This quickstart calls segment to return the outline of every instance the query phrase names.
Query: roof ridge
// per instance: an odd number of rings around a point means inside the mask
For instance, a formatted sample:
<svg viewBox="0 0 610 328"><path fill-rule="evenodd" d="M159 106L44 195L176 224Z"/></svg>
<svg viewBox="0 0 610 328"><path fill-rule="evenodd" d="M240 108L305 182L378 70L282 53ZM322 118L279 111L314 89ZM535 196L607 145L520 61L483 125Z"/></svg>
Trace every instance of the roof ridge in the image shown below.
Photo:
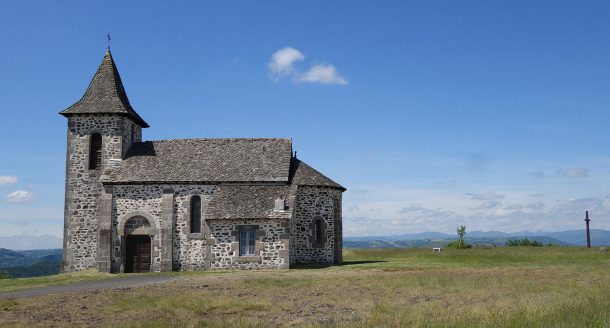
<svg viewBox="0 0 610 328"><path fill-rule="evenodd" d="M144 142L164 142L185 141L240 141L245 140L262 141L279 140L288 141L292 141L292 138L235 138L181 138L169 139L153 140L141 141Z"/></svg>

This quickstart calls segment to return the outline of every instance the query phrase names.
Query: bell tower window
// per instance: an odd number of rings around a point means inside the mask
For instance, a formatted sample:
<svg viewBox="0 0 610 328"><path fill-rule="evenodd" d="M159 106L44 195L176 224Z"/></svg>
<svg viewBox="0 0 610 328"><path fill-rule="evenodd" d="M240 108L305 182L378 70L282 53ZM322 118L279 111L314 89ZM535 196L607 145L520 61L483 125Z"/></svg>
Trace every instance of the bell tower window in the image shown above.
<svg viewBox="0 0 610 328"><path fill-rule="evenodd" d="M98 169L101 167L102 157L102 139L100 134L96 133L91 136L90 143L89 169Z"/></svg>

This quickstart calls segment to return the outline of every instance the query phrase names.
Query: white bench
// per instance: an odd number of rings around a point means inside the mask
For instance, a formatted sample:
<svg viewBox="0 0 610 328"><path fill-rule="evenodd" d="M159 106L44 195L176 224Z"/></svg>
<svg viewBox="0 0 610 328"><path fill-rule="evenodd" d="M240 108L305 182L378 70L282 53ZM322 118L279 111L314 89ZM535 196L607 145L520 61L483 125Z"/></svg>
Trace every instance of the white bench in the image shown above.
<svg viewBox="0 0 610 328"><path fill-rule="evenodd" d="M433 253L438 252L440 253L442 249L441 247L436 247L434 248L433 249Z"/></svg>

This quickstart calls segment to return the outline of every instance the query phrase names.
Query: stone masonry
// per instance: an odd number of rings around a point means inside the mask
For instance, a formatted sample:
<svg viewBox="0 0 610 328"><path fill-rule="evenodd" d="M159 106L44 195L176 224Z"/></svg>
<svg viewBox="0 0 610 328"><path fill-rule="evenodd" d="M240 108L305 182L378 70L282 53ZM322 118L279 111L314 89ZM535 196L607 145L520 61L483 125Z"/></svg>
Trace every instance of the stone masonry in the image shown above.
<svg viewBox="0 0 610 328"><path fill-rule="evenodd" d="M217 220L206 218L206 205L214 195L215 186L205 185L118 185L113 187L113 210L112 214L113 262L123 264L125 260L122 239L124 235L128 234L127 229L133 229L124 223L136 218L146 218L148 226L157 227L162 225L162 211L163 191L173 190L173 239L172 266L173 270L259 268L288 267L289 226L287 220L276 219L272 220ZM261 238L257 242L259 253L256 257L240 257L238 253L239 241L235 233L240 225L257 225L260 231L257 236ZM202 233L194 234L190 232L190 199L195 195L201 196L204 216ZM155 234L150 232L154 247L158 248L164 241L159 234ZM153 256L153 267L163 259L160 251ZM117 265L115 271L121 271Z"/></svg>
<svg viewBox="0 0 610 328"><path fill-rule="evenodd" d="M297 193L296 206L293 218L290 223L291 237L291 242L290 256L291 264L309 264L313 263L322 264L340 264L342 260L340 250L342 242L341 233L341 191L329 188L325 188L305 186L300 186ZM321 242L316 242L314 237L315 233L315 220L320 220L322 224L322 232L323 234Z"/></svg>
<svg viewBox="0 0 610 328"><path fill-rule="evenodd" d="M96 265L98 230L99 223L98 216L102 187L98 180L101 174L101 170L89 170L89 151L91 134L98 133L102 136L102 167L112 159L120 160L124 152L132 144L130 129L137 131L134 136L136 141L140 141L141 130L127 118L104 115L87 115L78 117L70 117L68 123L68 149L66 161L66 195L65 208L63 271L74 271L90 268Z"/></svg>

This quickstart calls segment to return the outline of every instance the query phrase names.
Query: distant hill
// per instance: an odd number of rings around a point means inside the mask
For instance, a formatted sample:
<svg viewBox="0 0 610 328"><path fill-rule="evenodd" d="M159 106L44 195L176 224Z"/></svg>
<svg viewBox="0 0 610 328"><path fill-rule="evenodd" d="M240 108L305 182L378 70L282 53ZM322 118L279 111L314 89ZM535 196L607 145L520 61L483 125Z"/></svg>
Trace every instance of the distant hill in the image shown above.
<svg viewBox="0 0 610 328"><path fill-rule="evenodd" d="M0 248L0 268L2 267L22 265L27 265L33 261L25 255L5 248Z"/></svg>
<svg viewBox="0 0 610 328"><path fill-rule="evenodd" d="M557 232L548 233L547 236L554 238L576 245L582 246L586 246L586 233L582 230L573 230L569 231ZM603 230L599 229L590 229L591 240L591 244L595 246L610 246L610 231Z"/></svg>
<svg viewBox="0 0 610 328"><path fill-rule="evenodd" d="M41 276L55 274L59 273L62 259L62 249L35 250L17 251L0 248L0 276L14 278Z"/></svg>
<svg viewBox="0 0 610 328"><path fill-rule="evenodd" d="M561 246L586 246L586 239L584 230L571 230L560 232L538 232L524 231L509 233L498 231L487 231L489 232L478 231L468 232L466 238L469 243L480 246L504 246L506 242L511 239L528 237L528 239L537 241L545 244L549 244ZM439 247L444 246L451 241L456 239L456 235L434 232L423 232L425 233L408 234L389 236L344 237L343 245L347 248L395 248L418 247ZM610 246L610 231L595 229L591 231L592 246Z"/></svg>
<svg viewBox="0 0 610 328"><path fill-rule="evenodd" d="M437 239L443 239L452 238L455 236L447 234L436 232L422 232L424 233L405 234L401 235L381 236L374 236L352 237L347 237L344 239L348 239L351 241L366 241L375 240L384 241L407 240L414 240Z"/></svg>

